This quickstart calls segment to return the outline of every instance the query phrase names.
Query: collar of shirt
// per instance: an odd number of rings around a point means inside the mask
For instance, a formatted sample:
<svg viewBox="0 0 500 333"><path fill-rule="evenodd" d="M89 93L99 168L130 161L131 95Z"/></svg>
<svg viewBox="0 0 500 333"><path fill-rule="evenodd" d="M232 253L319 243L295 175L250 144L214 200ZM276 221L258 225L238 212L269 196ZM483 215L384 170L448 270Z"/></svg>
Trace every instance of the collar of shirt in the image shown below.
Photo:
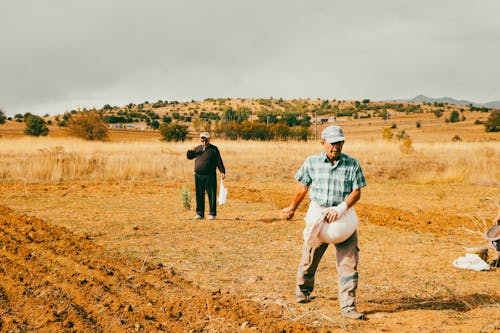
<svg viewBox="0 0 500 333"><path fill-rule="evenodd" d="M323 152L324 162L326 163L330 163L333 168L334 168L340 163L343 158L344 160L344 154L341 153L339 160L338 160L333 163L331 161L328 157L326 153L327 152Z"/></svg>

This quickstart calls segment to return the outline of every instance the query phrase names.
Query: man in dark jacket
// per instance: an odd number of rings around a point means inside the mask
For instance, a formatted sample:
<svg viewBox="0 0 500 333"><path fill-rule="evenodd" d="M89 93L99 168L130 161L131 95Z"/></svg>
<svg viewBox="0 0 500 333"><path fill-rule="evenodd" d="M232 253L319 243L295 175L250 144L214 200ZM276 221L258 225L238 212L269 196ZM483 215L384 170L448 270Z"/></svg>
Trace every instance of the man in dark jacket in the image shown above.
<svg viewBox="0 0 500 333"><path fill-rule="evenodd" d="M216 199L217 185L216 168L218 168L221 174L221 178L225 179L225 168L218 148L210 143L210 136L208 132L201 132L200 137L202 144L192 148L187 151L187 159L195 159L195 164L194 168L195 174L196 202L196 211L197 215L193 219L201 219L204 217L205 203L205 191L207 192L209 203L209 209L210 213L207 218L209 220L214 220L216 216Z"/></svg>

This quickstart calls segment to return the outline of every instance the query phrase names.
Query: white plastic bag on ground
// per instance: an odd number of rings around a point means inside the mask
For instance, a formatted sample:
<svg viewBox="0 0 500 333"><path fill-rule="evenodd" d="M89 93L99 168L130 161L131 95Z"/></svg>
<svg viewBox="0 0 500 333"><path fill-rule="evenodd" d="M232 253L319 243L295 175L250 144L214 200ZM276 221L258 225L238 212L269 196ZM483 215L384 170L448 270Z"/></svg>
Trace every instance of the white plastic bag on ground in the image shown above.
<svg viewBox="0 0 500 333"><path fill-rule="evenodd" d="M476 271L489 270L490 268L489 264L484 261L476 254L468 254L468 253L464 255L466 256L460 257L454 261L453 262L453 266L457 268L464 269L472 270Z"/></svg>
<svg viewBox="0 0 500 333"><path fill-rule="evenodd" d="M225 204L225 203L227 199L227 195L228 191L227 188L224 187L224 183L222 179L220 180L219 193L218 200L218 204L221 205Z"/></svg>

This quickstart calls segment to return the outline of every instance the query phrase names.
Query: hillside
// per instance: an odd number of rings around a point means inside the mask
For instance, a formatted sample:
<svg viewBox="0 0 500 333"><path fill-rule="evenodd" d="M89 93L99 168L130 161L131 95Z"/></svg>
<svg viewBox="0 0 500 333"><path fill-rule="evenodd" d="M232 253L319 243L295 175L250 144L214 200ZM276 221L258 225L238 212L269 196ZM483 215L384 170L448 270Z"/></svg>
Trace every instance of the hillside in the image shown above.
<svg viewBox="0 0 500 333"><path fill-rule="evenodd" d="M402 129L424 131L449 132L449 128L439 131L445 127L457 127L457 135L463 139L470 138L474 140L497 140L497 135L485 133L484 124L494 110L483 107L479 108L471 105L460 106L443 102L430 103L425 101L415 102L374 102L369 100L357 101L326 100L316 99L296 99L290 100L270 98L266 99L236 99L223 98L184 102L159 100L155 102L146 101L138 104L130 103L124 106L116 106L106 105L97 110L109 126L111 140L116 139L136 140L159 135L158 129L163 124L177 124L188 127L188 137L195 137L200 131L208 130L219 136L231 139L251 138L262 140L295 138L303 140L317 137L319 129L329 124L335 123L353 127L356 132L370 133L370 138L379 138L384 127L392 127L395 132ZM64 114L44 118L49 125L50 136L67 136L66 124L71 117L81 111L91 111L85 109L70 111ZM23 135L24 126L22 116L18 117L0 126L0 135L7 136ZM246 137L235 131L240 131L246 120L250 131L262 131L263 135ZM231 122L239 124L240 128L227 128ZM451 119L454 112L456 119Z"/></svg>

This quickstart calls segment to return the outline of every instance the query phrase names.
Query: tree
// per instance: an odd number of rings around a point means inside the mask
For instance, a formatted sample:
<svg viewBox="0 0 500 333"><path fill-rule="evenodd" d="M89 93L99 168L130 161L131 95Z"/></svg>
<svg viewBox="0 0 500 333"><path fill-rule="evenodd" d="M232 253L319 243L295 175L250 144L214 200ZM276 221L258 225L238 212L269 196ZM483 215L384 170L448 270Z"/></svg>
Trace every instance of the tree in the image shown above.
<svg viewBox="0 0 500 333"><path fill-rule="evenodd" d="M185 125L174 124L170 124L162 123L160 127L160 133L164 141L183 141L186 139L188 132L188 127Z"/></svg>
<svg viewBox="0 0 500 333"><path fill-rule="evenodd" d="M42 135L44 136L48 134L49 130L46 125L45 121L40 117L35 115L31 115L27 117L26 122L26 127L24 131L25 135L38 136Z"/></svg>
<svg viewBox="0 0 500 333"><path fill-rule="evenodd" d="M27 119L31 116L33 116L33 114L32 114L28 112L24 114L23 117L23 121L26 122L27 122Z"/></svg>
<svg viewBox="0 0 500 333"><path fill-rule="evenodd" d="M443 114L443 111L440 109L436 109L432 112L434 113L435 117L439 119Z"/></svg>
<svg viewBox="0 0 500 333"><path fill-rule="evenodd" d="M104 121L100 115L95 111L90 111L80 112L72 116L68 121L67 126L72 134L78 137L80 137L86 140L103 140L107 139L108 135L108 129Z"/></svg>
<svg viewBox="0 0 500 333"><path fill-rule="evenodd" d="M2 109L0 109L0 124L4 124L6 119L5 115Z"/></svg>
<svg viewBox="0 0 500 333"><path fill-rule="evenodd" d="M500 110L493 110L488 119L484 124L486 132L499 132L500 130Z"/></svg>
<svg viewBox="0 0 500 333"><path fill-rule="evenodd" d="M449 121L452 123L457 122L460 120L460 115L458 111L454 110L453 110L450 115Z"/></svg>

